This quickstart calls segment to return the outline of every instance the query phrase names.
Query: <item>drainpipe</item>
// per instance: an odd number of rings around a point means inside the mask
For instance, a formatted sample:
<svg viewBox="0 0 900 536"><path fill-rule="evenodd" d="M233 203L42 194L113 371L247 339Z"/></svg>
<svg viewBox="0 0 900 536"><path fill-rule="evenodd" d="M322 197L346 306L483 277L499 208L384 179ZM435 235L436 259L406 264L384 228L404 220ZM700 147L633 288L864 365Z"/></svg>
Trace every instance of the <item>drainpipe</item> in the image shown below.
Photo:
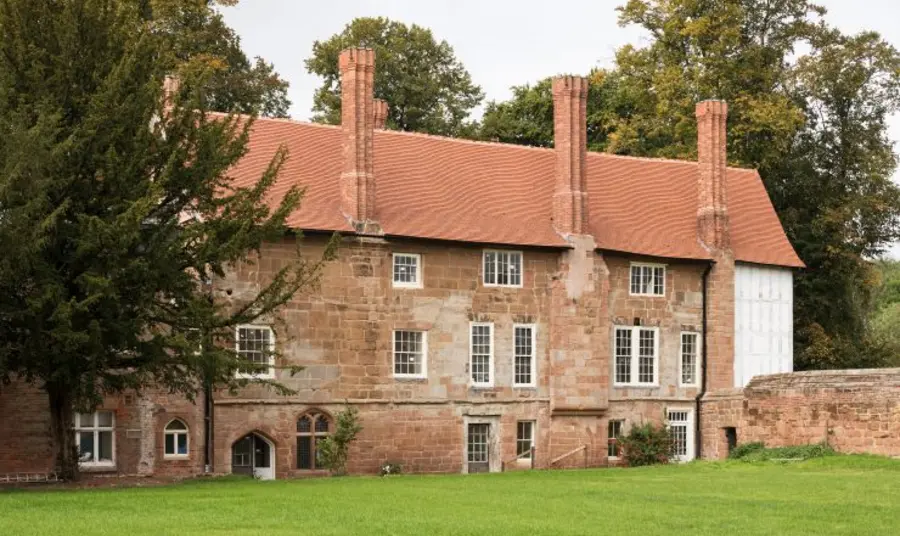
<svg viewBox="0 0 900 536"><path fill-rule="evenodd" d="M713 265L712 261L706 268L702 275L702 332L703 342L701 350L701 388L695 400L695 459L702 459L701 414L701 399L705 394L707 386L707 350L708 346L707 342L708 312L708 277Z"/></svg>
<svg viewBox="0 0 900 536"><path fill-rule="evenodd" d="M211 473L213 468L213 391L210 381L205 381L204 390L204 447L204 473Z"/></svg>

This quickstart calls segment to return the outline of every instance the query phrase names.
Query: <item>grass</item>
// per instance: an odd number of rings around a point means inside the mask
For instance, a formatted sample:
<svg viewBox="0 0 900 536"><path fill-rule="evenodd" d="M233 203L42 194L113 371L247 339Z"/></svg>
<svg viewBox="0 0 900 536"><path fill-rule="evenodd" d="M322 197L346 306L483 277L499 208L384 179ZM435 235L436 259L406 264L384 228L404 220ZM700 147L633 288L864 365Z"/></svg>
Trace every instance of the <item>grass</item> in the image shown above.
<svg viewBox="0 0 900 536"><path fill-rule="evenodd" d="M744 535L896 534L900 514L900 461L866 456L833 456L794 463L732 461L629 469L525 472L485 475L356 477L264 482L230 479L191 482L166 487L107 490L0 491L0 534L100 534L133 536L145 534L307 534L312 535L349 534L472 535L497 534L564 535L605 534L646 536L675 534Z"/></svg>

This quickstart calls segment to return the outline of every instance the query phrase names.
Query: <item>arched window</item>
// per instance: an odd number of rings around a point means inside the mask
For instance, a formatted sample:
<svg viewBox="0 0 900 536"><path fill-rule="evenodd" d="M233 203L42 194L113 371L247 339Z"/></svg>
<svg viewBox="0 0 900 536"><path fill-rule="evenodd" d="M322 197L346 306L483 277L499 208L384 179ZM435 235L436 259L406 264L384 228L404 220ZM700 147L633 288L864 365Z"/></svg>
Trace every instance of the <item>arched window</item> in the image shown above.
<svg viewBox="0 0 900 536"><path fill-rule="evenodd" d="M319 452L319 443L329 435L332 429L331 420L329 416L313 409L299 418L297 422L297 468L307 470L321 469Z"/></svg>
<svg viewBox="0 0 900 536"><path fill-rule="evenodd" d="M181 420L175 419L167 424L164 431L164 454L166 458L186 458L189 454L189 431L187 425Z"/></svg>

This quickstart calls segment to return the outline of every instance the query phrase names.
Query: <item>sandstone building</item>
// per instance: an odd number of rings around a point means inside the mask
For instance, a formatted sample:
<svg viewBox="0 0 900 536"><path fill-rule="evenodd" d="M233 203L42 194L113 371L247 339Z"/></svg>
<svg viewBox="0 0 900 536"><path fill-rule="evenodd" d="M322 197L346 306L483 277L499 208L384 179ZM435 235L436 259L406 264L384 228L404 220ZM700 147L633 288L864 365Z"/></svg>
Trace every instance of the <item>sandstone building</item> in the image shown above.
<svg viewBox="0 0 900 536"><path fill-rule="evenodd" d="M359 408L363 429L350 454L350 472L376 472L384 461L397 461L409 472L475 472L527 467L598 466L616 462L616 437L637 422L667 422L676 436L679 459L720 455L734 432L715 395L743 387L756 375L792 371L792 270L803 266L787 239L757 171L726 167L726 103L708 100L697 104L698 158L696 162L614 156L586 151L586 79L566 75L553 79L555 147L550 150L383 130L388 103L373 98L374 52L348 48L340 57L343 99L340 127L259 118L253 128L248 154L231 174L236 185L247 185L259 178L280 145L287 145L290 156L273 191L273 203L294 183L307 189L302 206L288 222L302 232L301 249L311 257L321 253L333 231L343 235L338 259L327 265L318 292L297 296L273 318L237 329L238 349L249 359L266 359L262 349L275 348L279 356L270 376L298 392L284 397L260 386L191 402L164 394L112 397L94 413L80 416L75 424L87 470L139 474L254 473L267 479L317 474L316 443L334 430L334 415L347 403ZM47 403L39 391L14 384L0 390L0 473L51 470ZM240 303L293 255L295 238L267 245L257 262L216 283L218 298ZM715 422L705 420L704 405L715 404ZM282 366L303 365L303 372L291 376Z"/></svg>

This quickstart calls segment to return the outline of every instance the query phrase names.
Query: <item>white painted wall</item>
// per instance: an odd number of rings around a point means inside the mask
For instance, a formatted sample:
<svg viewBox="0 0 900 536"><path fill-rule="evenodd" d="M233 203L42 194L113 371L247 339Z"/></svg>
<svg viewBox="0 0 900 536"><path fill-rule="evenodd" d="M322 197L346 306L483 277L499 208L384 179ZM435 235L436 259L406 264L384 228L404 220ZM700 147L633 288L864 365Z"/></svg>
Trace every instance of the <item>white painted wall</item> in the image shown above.
<svg viewBox="0 0 900 536"><path fill-rule="evenodd" d="M793 371L793 274L791 269L737 263L735 273L735 350L734 373L735 387L743 387L756 375Z"/></svg>

